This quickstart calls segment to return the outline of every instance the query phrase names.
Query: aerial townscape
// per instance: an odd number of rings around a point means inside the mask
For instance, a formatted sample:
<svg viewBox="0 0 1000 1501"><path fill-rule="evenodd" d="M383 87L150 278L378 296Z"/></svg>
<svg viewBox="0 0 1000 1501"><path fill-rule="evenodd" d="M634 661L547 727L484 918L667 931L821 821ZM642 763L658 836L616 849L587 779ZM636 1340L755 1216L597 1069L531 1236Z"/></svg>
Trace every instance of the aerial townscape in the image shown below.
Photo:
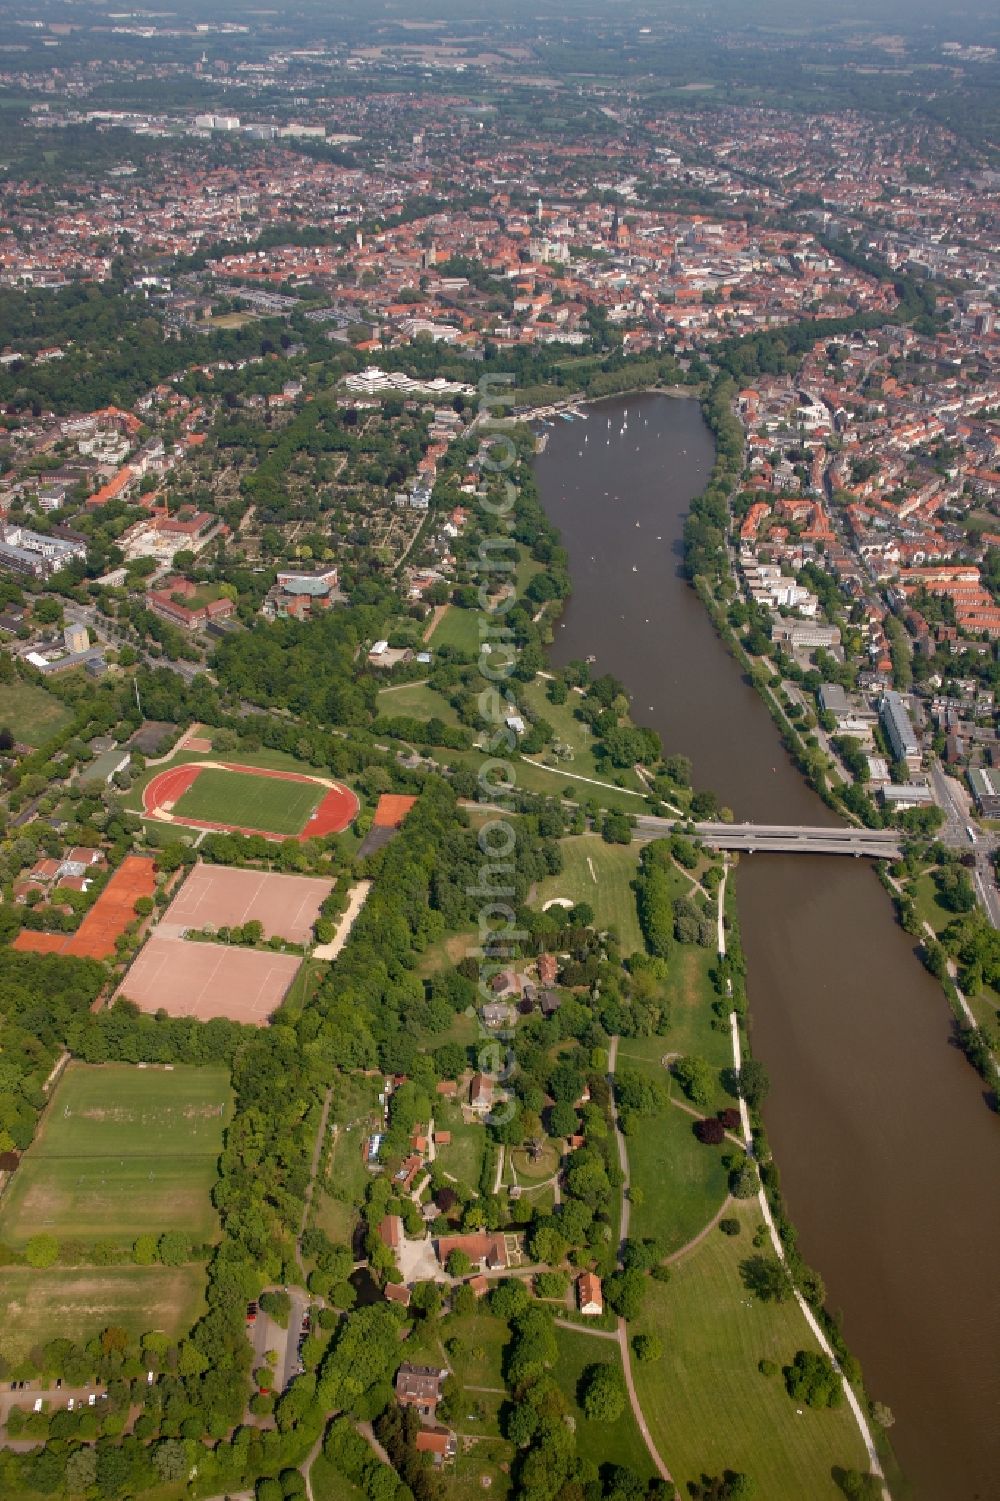
<svg viewBox="0 0 1000 1501"><path fill-rule="evenodd" d="M907 0L835 7L804 3L386 0L107 9L97 0L5 0L0 48L0 1501L855 1501L989 1501L997 1492L1000 1154L1000 13Z"/></svg>

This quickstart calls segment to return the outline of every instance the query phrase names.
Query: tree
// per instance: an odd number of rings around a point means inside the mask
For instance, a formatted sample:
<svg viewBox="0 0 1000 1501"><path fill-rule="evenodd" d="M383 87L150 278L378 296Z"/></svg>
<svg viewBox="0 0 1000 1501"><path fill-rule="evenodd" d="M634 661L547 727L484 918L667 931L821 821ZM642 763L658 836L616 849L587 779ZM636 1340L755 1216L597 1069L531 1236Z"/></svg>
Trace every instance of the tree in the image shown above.
<svg viewBox="0 0 1000 1501"><path fill-rule="evenodd" d="M709 1145L719 1145L725 1140L725 1130L721 1121L714 1117L708 1117L694 1123L693 1130L696 1137L701 1143Z"/></svg>
<svg viewBox="0 0 1000 1501"><path fill-rule="evenodd" d="M743 1061L737 1077L738 1092L746 1101L750 1109L755 1110L760 1108L769 1090L770 1082L764 1066L757 1060L750 1058Z"/></svg>
<svg viewBox="0 0 1000 1501"><path fill-rule="evenodd" d="M182 1440L167 1439L155 1446L153 1453L153 1463L161 1480L165 1483L185 1479L190 1469L190 1462L186 1445Z"/></svg>
<svg viewBox="0 0 1000 1501"><path fill-rule="evenodd" d="M157 1248L159 1259L164 1266L180 1266L187 1262L191 1253L191 1247L189 1237L178 1231L167 1231L160 1236Z"/></svg>
<svg viewBox="0 0 1000 1501"><path fill-rule="evenodd" d="M633 1349L637 1360L641 1362L650 1362L661 1358L663 1353L663 1346L660 1337L655 1334L645 1333L637 1335L633 1338Z"/></svg>
<svg viewBox="0 0 1000 1501"><path fill-rule="evenodd" d="M783 1302L790 1296L792 1289L791 1278L785 1266L774 1257L757 1254L745 1259L740 1265L740 1273L746 1289L763 1302Z"/></svg>
<svg viewBox="0 0 1000 1501"><path fill-rule="evenodd" d="M634 1320L640 1312L645 1288L644 1274L638 1270L626 1270L614 1274L604 1281L604 1289L607 1302L618 1315L628 1321Z"/></svg>
<svg viewBox="0 0 1000 1501"><path fill-rule="evenodd" d="M25 1249L25 1255L29 1265L39 1269L44 1269L53 1266L59 1257L59 1242L53 1235L46 1233L40 1233L30 1238Z"/></svg>
<svg viewBox="0 0 1000 1501"><path fill-rule="evenodd" d="M706 1061L696 1056L685 1055L675 1061L673 1065L674 1075L689 1100L698 1107L705 1108L711 1103L716 1081L715 1073Z"/></svg>
<svg viewBox="0 0 1000 1501"><path fill-rule="evenodd" d="M452 1277L459 1278L466 1276L472 1269L473 1264L470 1257L459 1248L455 1248L448 1255L446 1265L447 1271Z"/></svg>
<svg viewBox="0 0 1000 1501"><path fill-rule="evenodd" d="M788 1395L797 1401L804 1401L808 1406L819 1409L839 1406L843 1399L843 1391L841 1379L832 1362L826 1355L812 1351L798 1350L791 1365L783 1368Z"/></svg>
<svg viewBox="0 0 1000 1501"><path fill-rule="evenodd" d="M65 1472L66 1488L72 1493L83 1492L94 1484L97 1470L97 1453L92 1447L86 1446L74 1450L67 1458Z"/></svg>
<svg viewBox="0 0 1000 1501"><path fill-rule="evenodd" d="M724 1217L719 1222L719 1228L722 1233L730 1237L737 1237L741 1232L740 1220L732 1217Z"/></svg>
<svg viewBox="0 0 1000 1501"><path fill-rule="evenodd" d="M157 1251L157 1241L155 1236L151 1234L144 1234L137 1238L133 1246L133 1259L136 1265L150 1265L155 1262Z"/></svg>
<svg viewBox="0 0 1000 1501"><path fill-rule="evenodd" d="M625 1409L626 1393L623 1378L618 1367L603 1363L595 1363L584 1369L580 1384L580 1403L587 1418L593 1421L612 1423L617 1420Z"/></svg>

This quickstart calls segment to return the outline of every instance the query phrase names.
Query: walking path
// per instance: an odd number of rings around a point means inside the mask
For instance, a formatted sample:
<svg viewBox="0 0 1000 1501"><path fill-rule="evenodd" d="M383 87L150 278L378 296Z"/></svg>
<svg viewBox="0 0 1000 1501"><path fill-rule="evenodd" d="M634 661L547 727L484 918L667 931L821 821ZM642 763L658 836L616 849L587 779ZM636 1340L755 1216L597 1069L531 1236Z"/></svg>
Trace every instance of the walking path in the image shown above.
<svg viewBox="0 0 1000 1501"><path fill-rule="evenodd" d="M728 1193L719 1209L709 1222L690 1240L686 1244L667 1256L661 1264L669 1266L684 1257L697 1247L718 1225L733 1202L732 1196Z"/></svg>
<svg viewBox="0 0 1000 1501"><path fill-rule="evenodd" d="M626 1387L632 1412L653 1464L661 1478L670 1486L674 1485L673 1477L654 1444L639 1401L633 1378L626 1321L619 1317L616 1337L619 1344ZM612 1106L619 1161L623 1176L621 1202L620 1239L618 1259L621 1266L621 1244L627 1238L630 1219L630 1202L628 1198L629 1168L626 1144L612 1091ZM608 1057L608 1076L612 1084L616 1067L619 1039L617 1035L611 1039ZM591 1330L590 1334L599 1335L603 1331Z"/></svg>
<svg viewBox="0 0 1000 1501"><path fill-rule="evenodd" d="M829 1358L840 1375L847 1400L867 1451L871 1472L882 1481L882 1501L892 1501L869 1425L855 1393L844 1375L836 1356L810 1307L796 1287L793 1292L801 1311L822 1352ZM758 1202L777 1259L784 1265L786 1259L784 1247L775 1227L765 1191L762 1185L758 1192ZM746 1100L740 1095L739 1102L744 1148L750 1158L754 1157L754 1149ZM738 1074L741 1066L741 1048L738 1017L735 1011L730 1014L734 1071ZM728 871L728 863L719 892L719 956L726 955L725 933L722 919L725 881Z"/></svg>
<svg viewBox="0 0 1000 1501"><path fill-rule="evenodd" d="M331 962L336 959L346 943L354 924L366 901L373 884L371 880L361 880L350 892L346 908L339 918L333 939L328 943L316 946L312 952L312 957Z"/></svg>
<svg viewBox="0 0 1000 1501"><path fill-rule="evenodd" d="M619 787L614 784L594 778L571 772L561 766L553 767L529 755L522 755L522 760L531 765L555 775L639 798L644 799L647 793L632 789Z"/></svg>
<svg viewBox="0 0 1000 1501"><path fill-rule="evenodd" d="M304 1196L303 1209L295 1245L296 1262L304 1284L306 1280L306 1274L301 1255L301 1241L306 1229L318 1169L326 1134L328 1118L332 1101L333 1085L327 1089L324 1099L319 1126L312 1156L309 1181Z"/></svg>
<svg viewBox="0 0 1000 1501"><path fill-rule="evenodd" d="M818 1345L840 1375L844 1392L867 1451L870 1471L882 1481L882 1501L892 1501L869 1425L856 1394L848 1381L832 1348L809 1305L797 1288L793 1288L793 1295ZM786 1259L784 1247L775 1227L767 1197L762 1185L758 1192L758 1201L763 1219L768 1231L775 1256L783 1265ZM733 1065L738 1074L741 1064L741 1051L738 1015L733 1011L730 1018L732 1031ZM741 1096L739 1102L745 1149L752 1158L754 1150L746 1101Z"/></svg>

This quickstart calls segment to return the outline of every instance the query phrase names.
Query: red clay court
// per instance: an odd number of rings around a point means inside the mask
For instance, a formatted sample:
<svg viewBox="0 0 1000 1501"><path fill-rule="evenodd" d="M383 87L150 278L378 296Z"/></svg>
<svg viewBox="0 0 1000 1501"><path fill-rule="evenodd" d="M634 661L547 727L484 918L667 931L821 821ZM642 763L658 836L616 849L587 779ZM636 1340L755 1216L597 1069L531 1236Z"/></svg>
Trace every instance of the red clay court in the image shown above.
<svg viewBox="0 0 1000 1501"><path fill-rule="evenodd" d="M302 963L299 957L164 936L157 930L136 959L115 996L128 998L146 1013L162 1010L172 1016L188 1016L204 1020L222 1018L262 1026L280 1005Z"/></svg>
<svg viewBox="0 0 1000 1501"><path fill-rule="evenodd" d="M155 887L154 861L150 858L129 854L114 873L74 935L49 934L24 930L15 939L13 948L20 951L59 953L79 957L106 959L114 956L116 939L135 917L134 903L138 897L154 895Z"/></svg>
<svg viewBox="0 0 1000 1501"><path fill-rule="evenodd" d="M414 796L395 794L382 794L379 799L373 819L373 828L399 828L418 799Z"/></svg>
<svg viewBox="0 0 1000 1501"><path fill-rule="evenodd" d="M360 807L357 797L349 788L330 779L227 762L184 763L162 772L148 783L142 794L144 813L184 827L261 836L270 840L291 837L301 841L344 831L356 817ZM303 827L295 834L284 836L262 828L180 815L173 811L205 769L229 771L243 775L306 784L311 783L326 791Z"/></svg>
<svg viewBox="0 0 1000 1501"><path fill-rule="evenodd" d="M242 925L253 919L262 922L265 937L278 936L295 943L307 943L323 902L333 886L330 881L316 878L263 872L200 863L194 867L166 911L156 930L158 936L177 937L183 929Z"/></svg>

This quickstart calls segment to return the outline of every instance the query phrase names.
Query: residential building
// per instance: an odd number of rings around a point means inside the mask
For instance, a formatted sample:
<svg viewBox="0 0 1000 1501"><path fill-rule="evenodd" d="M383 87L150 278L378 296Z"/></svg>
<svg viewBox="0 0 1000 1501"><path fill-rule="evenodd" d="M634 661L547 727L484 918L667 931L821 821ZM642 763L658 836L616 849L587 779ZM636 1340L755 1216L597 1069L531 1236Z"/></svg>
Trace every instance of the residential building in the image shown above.
<svg viewBox="0 0 1000 1501"><path fill-rule="evenodd" d="M894 758L906 764L911 771L918 769L921 761L920 745L908 711L900 694L890 689L883 695L880 706L880 719Z"/></svg>
<svg viewBox="0 0 1000 1501"><path fill-rule="evenodd" d="M977 809L982 816L990 818L1000 818L1000 769L988 767L971 769L969 773L969 782L976 804Z"/></svg>
<svg viewBox="0 0 1000 1501"><path fill-rule="evenodd" d="M576 1286L578 1306L581 1313L588 1316L598 1316L604 1313L604 1304L602 1287L600 1279L593 1272L584 1272L578 1277Z"/></svg>
<svg viewBox="0 0 1000 1501"><path fill-rule="evenodd" d="M445 1369L428 1366L419 1366L404 1362L399 1368L395 1381L395 1393L400 1406L416 1408L422 1418L433 1419L441 1394L442 1383L447 1373Z"/></svg>

